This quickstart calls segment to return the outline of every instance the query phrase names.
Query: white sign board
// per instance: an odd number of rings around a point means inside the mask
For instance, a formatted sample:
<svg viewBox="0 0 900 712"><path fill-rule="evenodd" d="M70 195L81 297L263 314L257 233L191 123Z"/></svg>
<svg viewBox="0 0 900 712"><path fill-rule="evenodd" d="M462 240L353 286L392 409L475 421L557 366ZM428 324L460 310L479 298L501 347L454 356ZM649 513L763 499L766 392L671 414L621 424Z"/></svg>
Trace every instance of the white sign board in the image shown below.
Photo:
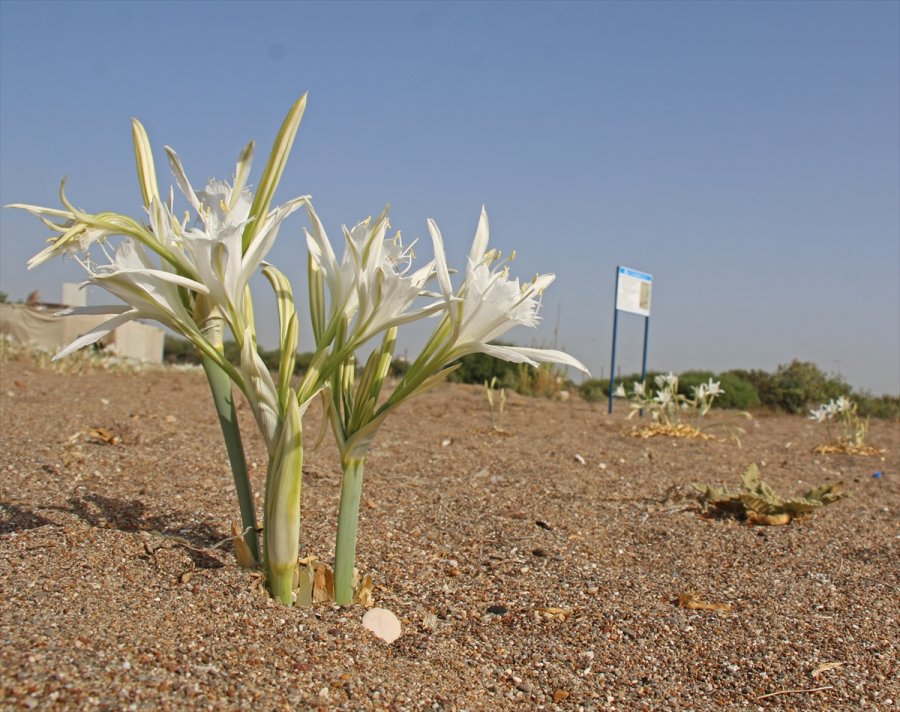
<svg viewBox="0 0 900 712"><path fill-rule="evenodd" d="M619 266L617 280L616 309L649 317L651 298L652 276L626 267Z"/></svg>

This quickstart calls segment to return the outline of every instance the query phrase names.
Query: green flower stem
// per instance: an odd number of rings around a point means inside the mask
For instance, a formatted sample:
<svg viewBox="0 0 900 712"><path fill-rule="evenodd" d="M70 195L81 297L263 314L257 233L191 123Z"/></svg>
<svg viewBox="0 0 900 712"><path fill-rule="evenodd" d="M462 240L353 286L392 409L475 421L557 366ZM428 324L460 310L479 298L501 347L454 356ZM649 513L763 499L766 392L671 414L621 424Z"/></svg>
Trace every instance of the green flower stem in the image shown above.
<svg viewBox="0 0 900 712"><path fill-rule="evenodd" d="M229 377L218 365L207 356L202 356L202 363L209 383L229 458L240 509L244 540L255 560L260 562L256 517L253 496L239 427Z"/></svg>
<svg viewBox="0 0 900 712"><path fill-rule="evenodd" d="M335 603L342 606L350 605L353 600L353 577L356 554L357 529L363 480L364 458L352 458L344 462L344 470L340 500L334 564L334 591Z"/></svg>

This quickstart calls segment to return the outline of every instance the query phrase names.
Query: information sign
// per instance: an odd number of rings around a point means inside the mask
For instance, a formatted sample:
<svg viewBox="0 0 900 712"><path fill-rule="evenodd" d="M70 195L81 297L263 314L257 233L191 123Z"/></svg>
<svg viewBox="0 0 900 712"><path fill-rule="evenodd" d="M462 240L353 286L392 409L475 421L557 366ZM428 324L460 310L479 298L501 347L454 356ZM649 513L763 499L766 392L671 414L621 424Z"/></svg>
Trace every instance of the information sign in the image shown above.
<svg viewBox="0 0 900 712"><path fill-rule="evenodd" d="M651 275L625 267L619 266L618 270L616 304L616 309L649 317L650 313L652 279Z"/></svg>

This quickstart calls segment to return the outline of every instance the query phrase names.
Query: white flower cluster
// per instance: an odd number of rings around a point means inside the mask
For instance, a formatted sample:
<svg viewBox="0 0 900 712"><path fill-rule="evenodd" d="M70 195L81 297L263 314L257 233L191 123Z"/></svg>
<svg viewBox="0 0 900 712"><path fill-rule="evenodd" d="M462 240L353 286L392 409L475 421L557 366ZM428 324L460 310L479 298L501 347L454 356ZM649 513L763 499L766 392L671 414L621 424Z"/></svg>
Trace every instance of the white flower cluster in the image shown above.
<svg viewBox="0 0 900 712"><path fill-rule="evenodd" d="M693 397L689 398L679 392L679 377L672 372L655 376L656 391L652 396L644 382L636 382L632 384L631 403L632 412L629 417L647 408L654 421L667 425L678 425L682 411L693 411L698 429L700 422L710 409L715 398L725 393L719 383L710 378L708 382L692 388ZM626 397L625 387L620 384L613 395L619 397Z"/></svg>
<svg viewBox="0 0 900 712"><path fill-rule="evenodd" d="M827 403L820 405L816 410L810 410L809 418L818 422L823 422L830 420L843 413L852 413L855 409L855 404L849 399L841 395L838 399L832 399Z"/></svg>

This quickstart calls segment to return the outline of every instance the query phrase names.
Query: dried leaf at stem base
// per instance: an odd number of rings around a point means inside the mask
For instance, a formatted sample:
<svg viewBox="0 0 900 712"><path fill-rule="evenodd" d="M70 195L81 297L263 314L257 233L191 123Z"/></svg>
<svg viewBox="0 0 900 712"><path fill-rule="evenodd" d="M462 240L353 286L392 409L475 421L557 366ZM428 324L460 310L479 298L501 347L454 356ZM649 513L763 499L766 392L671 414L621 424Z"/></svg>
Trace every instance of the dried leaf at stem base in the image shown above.
<svg viewBox="0 0 900 712"><path fill-rule="evenodd" d="M234 554L238 565L243 569L257 569L257 563L244 539L244 533L237 524L232 523L231 528L233 547L234 545Z"/></svg>

